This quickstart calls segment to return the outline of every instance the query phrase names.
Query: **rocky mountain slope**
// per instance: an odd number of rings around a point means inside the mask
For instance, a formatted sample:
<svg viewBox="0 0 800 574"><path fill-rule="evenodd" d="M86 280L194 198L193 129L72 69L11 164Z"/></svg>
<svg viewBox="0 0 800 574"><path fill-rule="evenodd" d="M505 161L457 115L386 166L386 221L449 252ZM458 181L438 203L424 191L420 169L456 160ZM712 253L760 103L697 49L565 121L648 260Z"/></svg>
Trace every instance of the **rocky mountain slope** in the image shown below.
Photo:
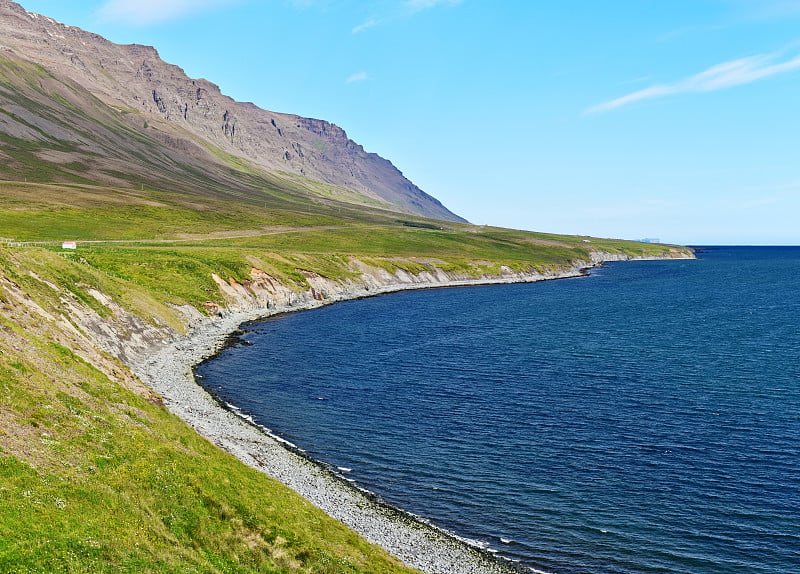
<svg viewBox="0 0 800 574"><path fill-rule="evenodd" d="M263 200L259 193L266 189L317 201L340 201L452 221L464 221L407 179L389 162L349 139L343 129L326 121L267 111L249 103L239 103L222 94L219 87L208 81L188 78L181 68L162 61L153 47L114 44L102 37L30 12L10 0L0 0L0 160L0 178L152 186L206 195L242 194Z"/></svg>

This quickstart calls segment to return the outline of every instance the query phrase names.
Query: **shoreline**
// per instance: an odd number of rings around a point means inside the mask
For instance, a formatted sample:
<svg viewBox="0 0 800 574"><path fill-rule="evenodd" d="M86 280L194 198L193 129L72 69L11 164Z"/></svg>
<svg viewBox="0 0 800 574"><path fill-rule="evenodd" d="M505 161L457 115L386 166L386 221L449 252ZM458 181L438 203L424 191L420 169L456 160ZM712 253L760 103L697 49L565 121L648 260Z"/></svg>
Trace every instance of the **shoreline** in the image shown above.
<svg viewBox="0 0 800 574"><path fill-rule="evenodd" d="M194 376L194 366L219 354L242 324L286 313L317 308L339 301L357 299L412 289L460 287L531 282L586 276L589 270L608 261L628 260L632 258L601 257L577 263L570 269L550 275L534 275L425 282L394 282L378 286L344 287L320 300L312 288L311 296L298 300L291 296L284 304L254 305L248 300L239 302L246 310L226 311L220 315L196 320L187 334L151 350L146 358L132 362L132 370L143 382L161 396L167 409L183 420L208 440L248 465L276 479L328 514L346 525L372 543L377 544L409 566L428 574L508 574L539 571L520 565L429 523L424 519L383 502L378 495L357 486L262 426L235 412L236 407L224 404L203 388Z"/></svg>
<svg viewBox="0 0 800 574"><path fill-rule="evenodd" d="M417 530L427 538L431 548L420 549L426 552L435 552L443 563L444 570L431 570L437 572L462 572L448 562L451 560L463 560L462 554L468 554L467 563L474 558L471 554L476 554L478 559L469 566L464 572L508 574L551 574L524 566L502 556L498 551L478 541L464 537L434 524L426 517L417 515L384 500L381 495L361 486L356 482L347 478L333 466L315 458L297 445L281 437L268 428L260 424L237 407L223 401L204 388L211 396L218 406L258 432L266 435L292 454L311 466L333 484L334 488L340 488L354 495L355 499L365 499L359 503L358 512L365 511L365 505L376 506L381 520L387 520L392 523L385 528L398 530L401 537L413 538ZM383 530L376 541L358 530L359 534L400 558L383 539L388 530ZM337 515L333 517L355 530L355 526ZM403 562L426 573L429 569L418 565ZM326 508L322 510L333 516ZM305 492L300 494L307 498ZM213 360L213 356L206 360Z"/></svg>

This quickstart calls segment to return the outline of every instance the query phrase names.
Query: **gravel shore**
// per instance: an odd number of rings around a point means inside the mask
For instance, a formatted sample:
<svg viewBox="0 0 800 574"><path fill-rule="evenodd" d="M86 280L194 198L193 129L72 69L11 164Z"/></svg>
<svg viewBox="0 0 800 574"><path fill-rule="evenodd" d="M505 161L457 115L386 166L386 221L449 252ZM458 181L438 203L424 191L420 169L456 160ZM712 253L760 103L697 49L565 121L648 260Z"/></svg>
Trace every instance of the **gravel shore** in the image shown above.
<svg viewBox="0 0 800 574"><path fill-rule="evenodd" d="M220 316L206 317L195 316L187 335L148 350L143 359L133 361L132 368L142 381L161 395L167 408L212 442L247 464L282 482L328 514L400 559L407 565L429 574L506 574L535 571L497 557L490 552L379 501L374 495L356 487L334 472L305 456L291 445L221 405L196 382L192 368L221 350L229 338L243 323L282 313L310 309L337 301L411 289L527 282L581 276L588 269L608 260L629 259L599 252L589 261L547 276L528 274L471 280L455 280L429 276L422 282L407 281L357 286L337 285L338 289L327 291L323 302L311 290L300 298L290 293L280 302L271 301L265 308L247 298L239 299L239 307L247 311L224 311Z"/></svg>
<svg viewBox="0 0 800 574"><path fill-rule="evenodd" d="M310 309L337 301L357 298L410 289L530 282L579 276L603 262L632 259L625 255L594 252L590 261L577 262L570 268L546 275L521 273L481 279L453 279L443 276L408 276L396 283L398 277L374 279L371 284L323 286L325 300L321 301L313 288L304 294L284 293L283 299L273 299L264 305L262 300L252 298L246 291L226 290L226 294L237 299L239 311L226 311L216 317L201 317L196 311L188 334L174 341L148 347L143 359L131 360L133 370L143 382L161 395L167 407L205 437L243 462L284 483L332 517L342 522L371 542L379 545L408 565L428 574L505 574L536 571L498 558L488 551L380 502L375 496L356 487L327 468L303 455L296 448L224 407L199 386L194 378L193 367L222 349L230 336L244 323L282 313Z"/></svg>
<svg viewBox="0 0 800 574"><path fill-rule="evenodd" d="M165 345L134 365L133 369L140 379L161 395L168 409L184 420L202 435L243 462L284 483L331 516L347 525L371 542L379 545L408 565L429 574L506 574L532 571L496 557L491 553L379 501L375 496L352 485L340 476L307 457L282 440L223 407L196 382L193 372L194 366L217 353L242 323L281 313L314 308L323 304L316 301L306 301L299 305L274 307L243 312L227 312L221 317L205 318L197 322L186 336ZM410 286L386 287L385 292L401 290Z"/></svg>

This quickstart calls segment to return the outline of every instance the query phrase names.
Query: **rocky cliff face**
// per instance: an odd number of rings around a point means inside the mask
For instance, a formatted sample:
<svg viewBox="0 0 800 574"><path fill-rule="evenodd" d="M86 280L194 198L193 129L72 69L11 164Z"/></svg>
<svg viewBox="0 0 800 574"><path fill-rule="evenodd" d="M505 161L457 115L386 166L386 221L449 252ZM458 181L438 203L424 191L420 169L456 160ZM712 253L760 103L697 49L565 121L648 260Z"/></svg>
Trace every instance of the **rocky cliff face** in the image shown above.
<svg viewBox="0 0 800 574"><path fill-rule="evenodd" d="M335 280L310 271L303 271L307 285L285 284L257 268L251 268L248 279L239 281L217 275L212 276L224 301L224 305L208 302L203 312L188 305L173 309L179 322L192 332L216 331L221 318L227 327L216 336L223 336L242 322L259 317L316 307L336 302L404 290L456 286L531 282L579 276L604 262L630 260L630 256L593 251L589 260L576 260L568 265L541 270L518 271L502 265L494 272L479 276L443 270L434 263L426 265L427 270L412 272L399 267L392 272L354 258L349 261L348 270L355 274L355 278ZM161 322L146 321L126 310L111 298L95 289L90 289L88 293L109 311L105 316L82 304L70 293L59 291L66 315L61 318L65 332L77 334L84 340L84 348L96 347L129 365L138 365L164 346L184 339L177 331ZM677 252L662 258L684 258L690 255ZM17 298L24 303L24 294L19 292ZM3 289L14 294L9 283Z"/></svg>
<svg viewBox="0 0 800 574"><path fill-rule="evenodd" d="M249 103L240 103L222 94L218 86L206 80L188 78L182 69L162 61L154 48L140 45L117 45L99 36L27 11L10 0L0 0L0 56L23 58L40 65L56 78L77 84L108 107L124 113L128 125L169 146L172 151L187 151L209 162L219 161L204 151L209 144L232 156L245 159L266 170L292 173L315 181L347 188L394 209L443 220L464 221L404 177L391 163L350 140L342 129L325 121L267 111Z"/></svg>
<svg viewBox="0 0 800 574"><path fill-rule="evenodd" d="M333 279L312 271L302 271L306 285L286 284L258 268L252 268L244 281L212 274L224 304L206 302L204 313L189 305L172 308L177 322L190 332L219 331L217 337L224 337L241 323L259 317L316 307L339 301L355 299L403 290L459 286L532 282L579 276L606 262L651 259L693 259L693 254L689 250L669 249L659 256L647 257L632 257L626 254L592 251L587 259L576 259L568 264L539 269L515 270L505 264L478 276L462 272L446 271L434 262L426 263L426 270L412 272L403 268L403 259L393 259L398 265L394 272L351 257L346 270L354 276L347 279ZM114 299L94 288L88 288L86 293L106 309L108 313L100 314L72 293L44 280L33 274L34 279L48 286L60 302L60 312L58 316L40 307L17 285L0 275L0 293L41 318L58 325L60 334L56 340L73 347L88 360L96 364L104 363L97 351L101 350L129 365L138 365L164 346L184 340L179 331L160 320L143 318L127 310ZM219 330L219 322L222 317L226 328Z"/></svg>

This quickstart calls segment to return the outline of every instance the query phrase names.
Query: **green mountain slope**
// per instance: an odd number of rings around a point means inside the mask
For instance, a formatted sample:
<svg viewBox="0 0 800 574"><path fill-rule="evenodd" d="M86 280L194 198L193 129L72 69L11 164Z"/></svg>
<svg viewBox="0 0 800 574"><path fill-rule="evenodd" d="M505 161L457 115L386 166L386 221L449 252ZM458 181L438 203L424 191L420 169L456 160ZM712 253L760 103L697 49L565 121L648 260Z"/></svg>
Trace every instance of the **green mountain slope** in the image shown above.
<svg viewBox="0 0 800 574"><path fill-rule="evenodd" d="M130 115L108 107L79 85L69 80L56 78L39 66L10 54L0 53L0 160L0 177L7 180L34 183L71 183L100 184L131 189L160 189L204 199L234 200L246 203L268 205L274 208L314 210L314 205L372 207L382 211L392 210L392 206L349 189L313 181L286 173L271 173L243 159L228 155L209 144L201 147L188 140L170 138L159 130L131 125Z"/></svg>

